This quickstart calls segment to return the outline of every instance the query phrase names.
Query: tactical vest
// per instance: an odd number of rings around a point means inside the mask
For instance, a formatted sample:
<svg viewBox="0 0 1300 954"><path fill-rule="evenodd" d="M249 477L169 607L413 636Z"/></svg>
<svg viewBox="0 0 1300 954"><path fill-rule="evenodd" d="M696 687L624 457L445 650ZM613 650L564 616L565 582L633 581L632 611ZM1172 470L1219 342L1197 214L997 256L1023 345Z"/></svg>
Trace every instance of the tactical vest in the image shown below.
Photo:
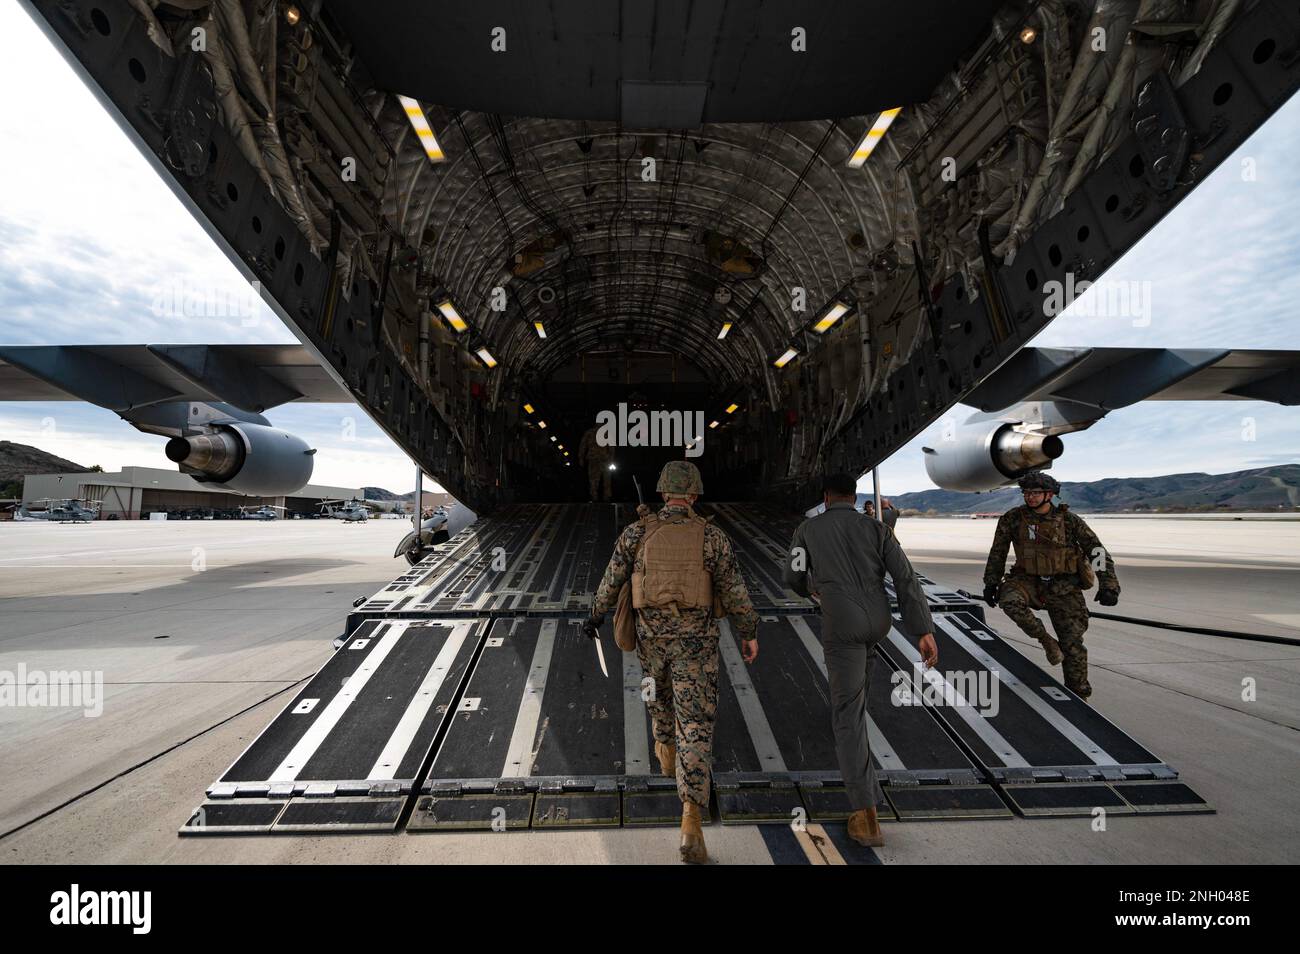
<svg viewBox="0 0 1300 954"><path fill-rule="evenodd" d="M713 587L711 574L704 569L704 539L707 520L690 513L684 521L666 521L654 516L643 519L642 524L646 529L632 575L632 602L635 609L653 608L672 609L713 607Z"/></svg>
<svg viewBox="0 0 1300 954"><path fill-rule="evenodd" d="M1012 541L1016 556L1014 571L1034 576L1052 576L1078 573L1078 551L1068 538L1066 524L1067 505L1061 503L1049 514L1042 516L1029 512L1028 516L1020 521L1018 532Z"/></svg>

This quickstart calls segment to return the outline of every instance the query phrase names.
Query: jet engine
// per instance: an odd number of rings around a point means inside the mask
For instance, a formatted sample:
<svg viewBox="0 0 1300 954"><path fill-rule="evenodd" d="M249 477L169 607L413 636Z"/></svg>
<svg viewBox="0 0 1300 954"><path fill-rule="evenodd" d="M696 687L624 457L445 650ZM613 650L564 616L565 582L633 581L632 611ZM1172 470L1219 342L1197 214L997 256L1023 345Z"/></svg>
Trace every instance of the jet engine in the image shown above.
<svg viewBox="0 0 1300 954"><path fill-rule="evenodd" d="M956 491L979 492L997 489L1033 470L1041 469L1063 454L1064 447L1060 436L1017 431L1012 423L1004 421L960 426L952 439L939 442L937 447L923 447L926 470L931 480L941 488Z"/></svg>
<svg viewBox="0 0 1300 954"><path fill-rule="evenodd" d="M315 450L299 437L269 426L244 422L228 422L211 425L204 433L170 438L165 449L168 459L178 464L181 472L191 474L196 480L252 496L280 496L298 491L311 479Z"/></svg>

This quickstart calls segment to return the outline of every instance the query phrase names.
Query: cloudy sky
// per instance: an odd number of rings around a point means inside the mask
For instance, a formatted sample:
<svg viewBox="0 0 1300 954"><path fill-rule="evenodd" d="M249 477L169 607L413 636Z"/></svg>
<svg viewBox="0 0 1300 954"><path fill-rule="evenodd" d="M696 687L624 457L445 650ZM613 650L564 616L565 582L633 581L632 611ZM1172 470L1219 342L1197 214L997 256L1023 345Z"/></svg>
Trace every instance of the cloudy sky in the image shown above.
<svg viewBox="0 0 1300 954"><path fill-rule="evenodd" d="M0 122L0 337L6 343L288 343L296 340L271 311L249 294L248 285L18 5L0 3L0 85L31 94L7 96ZM1300 299L1300 200L1300 102L1293 100L1107 274L1107 281L1148 283L1152 320L1144 327L1130 318L1088 318L1067 310L1034 343L1046 346L1296 347L1294 303ZM1254 402L1150 403L1113 413L1088 431L1071 437L1054 473L1071 480L1195 471L1223 472L1300 459L1300 411ZM138 433L110 412L80 403L0 403L0 438L36 445L82 464L170 467L158 439ZM404 491L413 477L410 461L355 406L290 405L272 411L271 420L319 447L314 482L348 486L376 485ZM941 422L882 465L883 487L889 494L930 488L919 451ZM217 314L181 316L164 304L177 291L197 290L222 304ZM1243 418L1254 418L1254 441L1243 440Z"/></svg>

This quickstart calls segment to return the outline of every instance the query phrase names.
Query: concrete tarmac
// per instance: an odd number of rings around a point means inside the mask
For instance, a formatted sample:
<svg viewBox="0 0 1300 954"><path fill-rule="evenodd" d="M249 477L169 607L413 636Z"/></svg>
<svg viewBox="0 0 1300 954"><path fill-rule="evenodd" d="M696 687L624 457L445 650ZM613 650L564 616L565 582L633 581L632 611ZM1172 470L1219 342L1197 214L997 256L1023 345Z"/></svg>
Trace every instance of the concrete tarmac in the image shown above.
<svg viewBox="0 0 1300 954"><path fill-rule="evenodd" d="M390 554L408 526L397 520L350 524L334 521L243 521L105 522L86 525L0 524L0 671L87 670L104 672L103 713L90 719L77 708L0 707L0 859L10 863L376 863L676 863L672 830L183 838L175 834L211 783L274 716L295 686L324 664L354 598L375 592L403 568ZM1103 832L1088 819L891 823L878 856L887 863L1111 863L1296 862L1300 851L1300 647L1214 638L1095 619L1088 635L1096 707L1179 770L1184 780L1218 809L1218 815L1110 818ZM1122 603L1107 612L1300 638L1300 523L1090 518L1121 567ZM937 581L978 593L991 520L903 519L899 537L918 569ZM720 863L771 863L757 828L713 826L707 832L710 851ZM996 609L989 621L1027 652L1040 652Z"/></svg>

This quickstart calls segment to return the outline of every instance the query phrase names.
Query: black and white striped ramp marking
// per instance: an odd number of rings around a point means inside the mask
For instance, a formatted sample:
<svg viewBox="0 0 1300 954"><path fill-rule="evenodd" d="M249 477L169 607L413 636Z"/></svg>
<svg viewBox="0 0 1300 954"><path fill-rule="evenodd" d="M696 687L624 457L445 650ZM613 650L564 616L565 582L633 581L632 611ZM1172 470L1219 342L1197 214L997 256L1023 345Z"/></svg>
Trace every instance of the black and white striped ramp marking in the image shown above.
<svg viewBox="0 0 1300 954"><path fill-rule="evenodd" d="M364 623L208 790L208 798L181 830L182 834L285 831L393 830L459 695L467 668L487 628L487 620L426 621L376 620Z"/></svg>

